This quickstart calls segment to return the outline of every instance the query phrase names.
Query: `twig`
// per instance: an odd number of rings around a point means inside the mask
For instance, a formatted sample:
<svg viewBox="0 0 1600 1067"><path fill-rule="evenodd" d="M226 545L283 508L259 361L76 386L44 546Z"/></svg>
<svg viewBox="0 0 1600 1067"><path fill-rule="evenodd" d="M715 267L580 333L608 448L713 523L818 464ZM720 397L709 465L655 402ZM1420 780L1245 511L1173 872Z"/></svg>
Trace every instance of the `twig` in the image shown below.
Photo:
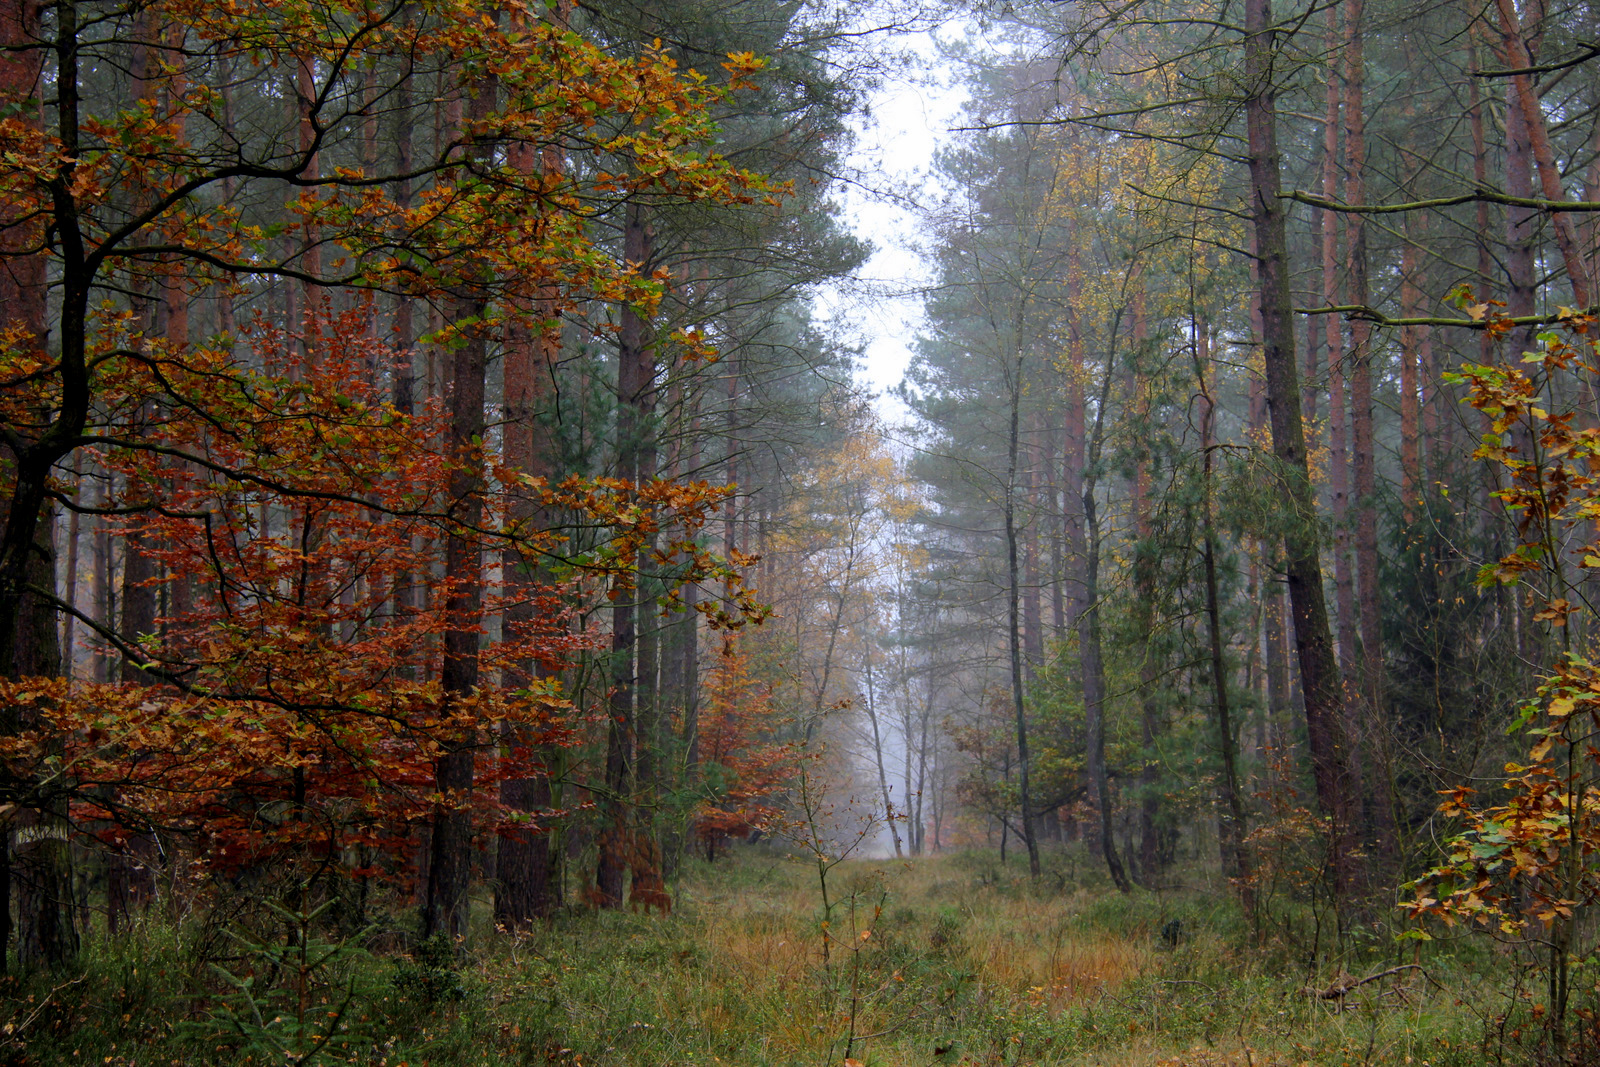
<svg viewBox="0 0 1600 1067"><path fill-rule="evenodd" d="M1413 963L1393 967L1357 980L1344 975L1342 979L1336 979L1328 988L1321 990L1307 989L1307 993L1323 1000L1338 1000L1360 987L1383 978L1405 971L1422 969L1420 964Z"/></svg>
<svg viewBox="0 0 1600 1067"><path fill-rule="evenodd" d="M38 1017L56 994L85 980L88 975L81 975L51 989L41 1001L36 1009L25 1019L18 1023L7 1023L0 1031L0 1035L9 1040L20 1040L21 1035Z"/></svg>

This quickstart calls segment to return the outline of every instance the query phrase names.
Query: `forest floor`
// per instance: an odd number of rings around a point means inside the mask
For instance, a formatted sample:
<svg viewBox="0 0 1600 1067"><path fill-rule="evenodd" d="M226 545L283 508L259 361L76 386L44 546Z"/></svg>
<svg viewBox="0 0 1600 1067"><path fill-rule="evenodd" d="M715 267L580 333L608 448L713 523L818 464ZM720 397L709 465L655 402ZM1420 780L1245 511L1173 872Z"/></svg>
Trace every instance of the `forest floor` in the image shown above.
<svg viewBox="0 0 1600 1067"><path fill-rule="evenodd" d="M196 964L197 935L150 922L124 938L92 942L80 975L0 983L0 1063L170 1065L308 1062L406 1065L544 1064L589 1067L708 1065L792 1067L1071 1064L1209 1067L1321 1064L1473 1064L1485 1062L1482 1005L1494 1004L1495 961L1469 943L1422 945L1373 937L1364 954L1329 959L1306 940L1317 927L1311 912L1276 917L1272 930L1249 930L1229 895L1214 885L1119 895L1082 852L1047 853L1045 877L1033 883L1015 856L1003 868L993 853L841 863L827 877L832 917L824 930L817 868L799 859L751 848L713 865L696 862L684 873L671 914L569 913L524 938L479 936L475 953L403 957L310 943L304 955L245 937L224 937L236 948ZM1316 996L1345 973L1358 978L1421 960L1420 964L1332 998ZM329 1017L338 1022L339 1036L319 1046Z"/></svg>

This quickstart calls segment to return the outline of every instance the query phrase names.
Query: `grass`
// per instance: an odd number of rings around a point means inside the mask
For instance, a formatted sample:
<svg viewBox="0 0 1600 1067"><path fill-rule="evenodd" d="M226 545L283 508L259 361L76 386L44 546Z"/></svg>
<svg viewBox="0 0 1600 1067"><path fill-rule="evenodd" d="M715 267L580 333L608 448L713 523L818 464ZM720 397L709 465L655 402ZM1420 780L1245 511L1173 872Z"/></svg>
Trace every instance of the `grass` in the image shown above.
<svg viewBox="0 0 1600 1067"><path fill-rule="evenodd" d="M753 851L686 870L672 915L568 913L523 938L476 936L472 953L386 957L349 948L318 969L306 986L306 1030L294 1032L302 1004L288 970L266 968L242 941L212 967L172 928L148 921L129 936L91 945L79 974L0 983L0 1061L31 1064L159 1065L285 1063L284 1047L338 1020L340 1036L312 1061L399 1065L482 1065L829 1067L851 1058L871 1067L1119 1065L1477 1064L1484 1030L1474 1005L1490 1002L1494 959L1450 955L1432 945L1423 967L1368 984L1338 1003L1305 996L1307 982L1331 982L1338 966L1297 958L1303 947L1282 934L1256 941L1224 893L1202 890L1121 895L1054 875L1035 884L986 855L842 864L829 880L836 907L825 927L812 866ZM1372 973L1396 962L1390 955L1341 961L1354 974ZM223 976L243 977L256 970L248 995Z"/></svg>

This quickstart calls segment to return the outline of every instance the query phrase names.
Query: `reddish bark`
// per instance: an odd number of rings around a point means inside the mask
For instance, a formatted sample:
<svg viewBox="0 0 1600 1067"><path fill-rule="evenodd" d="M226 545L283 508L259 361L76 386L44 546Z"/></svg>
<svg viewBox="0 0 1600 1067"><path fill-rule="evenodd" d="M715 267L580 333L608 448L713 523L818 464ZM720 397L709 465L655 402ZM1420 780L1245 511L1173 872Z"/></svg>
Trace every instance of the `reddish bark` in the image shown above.
<svg viewBox="0 0 1600 1067"><path fill-rule="evenodd" d="M1534 51L1526 37L1512 0L1497 0L1505 61L1510 69L1523 72L1511 76L1512 90L1508 95L1508 103L1513 99L1521 114L1523 131L1536 164L1541 190L1545 200L1559 203L1567 200L1560 170L1549 137L1548 125L1528 68L1535 66ZM1588 309L1593 303L1594 287L1580 244L1575 223L1570 213L1553 211L1550 217L1577 308ZM1530 14L1542 19L1542 12L1532 12L1539 5L1530 5Z"/></svg>

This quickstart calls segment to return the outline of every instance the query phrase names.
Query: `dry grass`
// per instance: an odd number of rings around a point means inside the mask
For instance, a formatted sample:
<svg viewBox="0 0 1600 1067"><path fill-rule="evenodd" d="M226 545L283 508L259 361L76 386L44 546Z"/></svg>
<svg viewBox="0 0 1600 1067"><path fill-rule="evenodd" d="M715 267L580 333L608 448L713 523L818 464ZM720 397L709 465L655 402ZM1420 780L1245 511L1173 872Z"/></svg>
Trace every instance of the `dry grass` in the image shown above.
<svg viewBox="0 0 1600 1067"><path fill-rule="evenodd" d="M1412 982L1405 996L1369 998L1349 1012L1326 1011L1298 996L1305 976L1262 965L1230 942L1225 894L1121 898L1109 891L1050 892L1030 885L1020 873L956 858L844 863L833 873L833 948L824 967L819 895L810 866L778 857L746 858L736 880L725 870L698 870L686 886L692 936L706 948L706 980L743 999L748 1013L701 1016L713 1028L758 1025L762 1032L760 1064L839 1064L853 1024L852 1056L874 1067L926 1067L933 1065L1087 1064L1136 1067L1296 1067L1302 1064L1440 1063L1437 1029L1458 1027L1462 1020L1441 1006L1424 982ZM1174 950L1158 934L1165 919L1187 915L1184 941Z"/></svg>
<svg viewBox="0 0 1600 1067"><path fill-rule="evenodd" d="M686 874L672 915L572 913L514 943L485 935L482 951L461 971L461 996L424 1002L396 995L395 960L369 959L349 976L363 992L357 1016L374 1049L368 1062L411 1067L548 1064L581 1067L841 1067L847 1055L868 1067L1251 1067L1476 1064L1476 1022L1458 1000L1472 985L1467 970L1438 981L1413 973L1367 986L1345 1011L1302 996L1308 976L1290 954L1252 946L1223 894L1200 890L1163 896L1077 888L1060 879L1034 886L1016 866L1001 869L991 857L943 857L908 863L858 861L834 870L827 960L815 868L780 856L752 853ZM201 1004L181 978L185 967L165 965L166 986L64 1004L59 1044L30 1047L33 1064L106 1062L143 1067L216 1063L228 1042L215 1034L204 1047L171 1025L170 1004ZM116 988L176 953L162 944L130 942L95 962L97 976L82 989ZM1176 917L1185 931L1175 948L1159 936L1163 924ZM229 1063L265 1062L240 1053Z"/></svg>

